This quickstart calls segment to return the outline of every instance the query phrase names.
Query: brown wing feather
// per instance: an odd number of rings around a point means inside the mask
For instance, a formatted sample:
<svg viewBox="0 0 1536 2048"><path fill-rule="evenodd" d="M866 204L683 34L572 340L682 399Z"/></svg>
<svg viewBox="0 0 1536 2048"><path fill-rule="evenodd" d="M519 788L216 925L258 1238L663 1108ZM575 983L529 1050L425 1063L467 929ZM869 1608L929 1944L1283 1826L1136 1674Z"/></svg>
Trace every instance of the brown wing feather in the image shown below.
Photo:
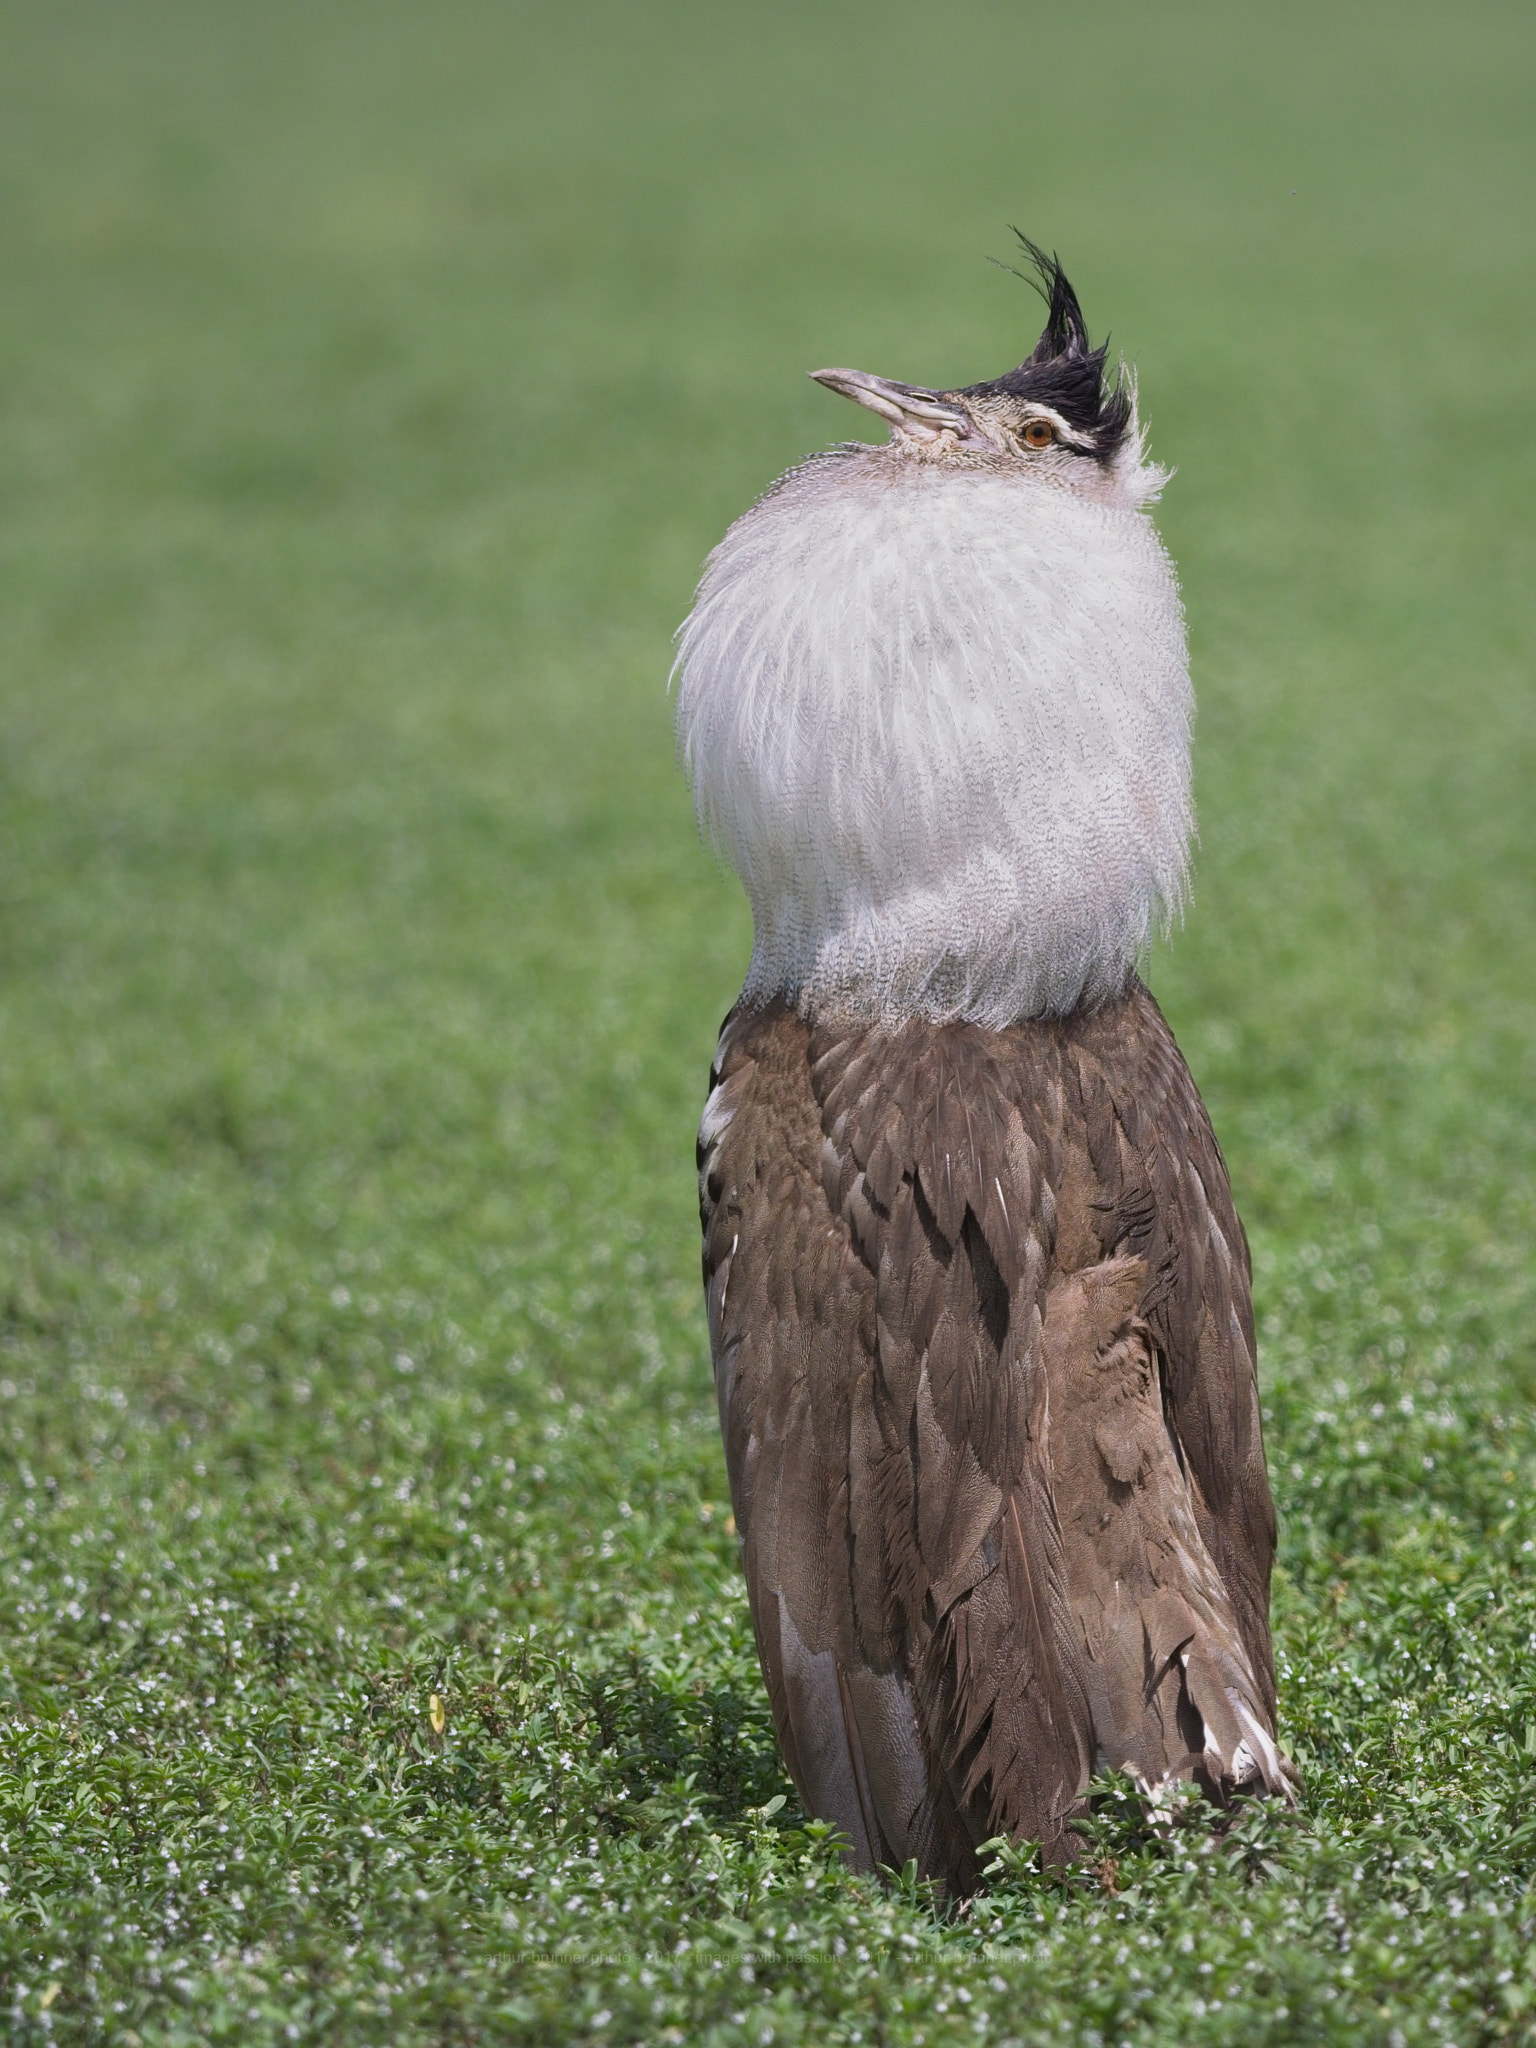
<svg viewBox="0 0 1536 2048"><path fill-rule="evenodd" d="M727 1019L699 1137L705 1280L726 1453L756 1632L786 1761L807 1804L844 1830L860 1867L907 1860L959 1890L975 1882L974 1844L996 1831L1039 1839L1053 1858L1072 1853L1069 1825L1096 1760L1131 1766L1151 1783L1179 1770L1219 1788L1245 1774L1276 1775L1265 1606L1272 1529L1257 1430L1245 1251L1209 1126L1165 1024L1141 989L1092 1017L998 1032L914 1024L897 1033L815 1031L781 1004Z"/></svg>
<svg viewBox="0 0 1536 2048"><path fill-rule="evenodd" d="M1199 1527L1233 1602L1236 1619L1269 1721L1276 1707L1267 1603L1276 1527L1262 1444L1248 1244L1232 1199L1227 1169L1203 1104L1168 1026L1150 993L1137 984L1123 1005L1108 1006L1086 1019L1072 1043L1084 1095L1095 1095L1094 1118L1112 1117L1121 1132L1117 1168L1105 1176L1103 1251L1131 1251L1147 1259L1152 1280L1139 1306L1166 1371L1164 1394L1168 1420L1192 1479Z"/></svg>
<svg viewBox="0 0 1536 2048"><path fill-rule="evenodd" d="M885 1397L894 1514L886 1539L900 1593L902 1643L922 1724L972 1841L1001 1830L1029 1835L1058 1848L1092 1754L1087 1704L1068 1620L1060 1536L1051 1500L1039 1305L1046 1274L1042 1140L1014 1100L1005 1049L994 1034L913 1026L898 1037L812 1038L813 1082L826 1130L859 1168L878 1151L886 1166L883 1203L857 1178L846 1201L870 1206L857 1240L878 1301L876 1373ZM968 1881L971 1860L963 1856L949 1881Z"/></svg>
<svg viewBox="0 0 1536 2048"><path fill-rule="evenodd" d="M869 1496L870 1462L856 1447L870 1432L869 1370L874 1348L872 1292L820 1185L822 1137L806 1078L805 1032L784 1015L727 1021L699 1136L705 1279L727 1460L758 1644L786 1763L808 1807L842 1829L861 1868L901 1860L880 1824L880 1808L904 1814L922 1802L928 1776L898 1658L882 1639L885 1565L879 1537L883 1514ZM871 1730L875 1785L860 1742L860 1703ZM862 1584L869 1610L860 1615L855 1597Z"/></svg>

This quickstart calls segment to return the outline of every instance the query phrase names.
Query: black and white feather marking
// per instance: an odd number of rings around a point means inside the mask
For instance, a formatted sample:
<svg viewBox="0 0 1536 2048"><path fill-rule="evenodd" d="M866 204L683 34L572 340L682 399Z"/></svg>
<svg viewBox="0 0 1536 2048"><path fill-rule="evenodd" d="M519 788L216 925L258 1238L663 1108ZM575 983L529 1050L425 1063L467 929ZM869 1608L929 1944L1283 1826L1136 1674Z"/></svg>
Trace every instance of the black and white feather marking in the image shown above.
<svg viewBox="0 0 1536 2048"><path fill-rule="evenodd" d="M1080 303L1057 258L1014 229L1037 274L1024 280L1039 290L1049 309L1046 325L1029 358L1003 376L964 388L960 395L968 397L1004 396L1047 405L1088 441L1093 458L1106 465L1112 462L1132 428L1135 399L1118 375L1106 377L1107 343L1092 347Z"/></svg>

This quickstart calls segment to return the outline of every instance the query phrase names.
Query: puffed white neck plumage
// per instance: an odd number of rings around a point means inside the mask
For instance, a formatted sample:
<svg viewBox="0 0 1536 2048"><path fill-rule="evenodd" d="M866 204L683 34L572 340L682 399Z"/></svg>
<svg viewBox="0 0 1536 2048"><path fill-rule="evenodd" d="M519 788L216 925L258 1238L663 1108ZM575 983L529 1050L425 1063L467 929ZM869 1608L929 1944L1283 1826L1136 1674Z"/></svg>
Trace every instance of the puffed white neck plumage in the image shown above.
<svg viewBox="0 0 1536 2048"><path fill-rule="evenodd" d="M1094 1003L1123 989L1152 933L1177 913L1188 877L1191 694L1181 605L1172 564L1144 508L1163 482L1131 436L1128 461L1082 490L1003 462L937 462L855 443L794 468L730 529L711 555L678 643L677 729L702 829L734 866L751 900L756 935L744 993L749 1000L785 996L805 1015L894 1026L911 1017L997 1027Z"/></svg>

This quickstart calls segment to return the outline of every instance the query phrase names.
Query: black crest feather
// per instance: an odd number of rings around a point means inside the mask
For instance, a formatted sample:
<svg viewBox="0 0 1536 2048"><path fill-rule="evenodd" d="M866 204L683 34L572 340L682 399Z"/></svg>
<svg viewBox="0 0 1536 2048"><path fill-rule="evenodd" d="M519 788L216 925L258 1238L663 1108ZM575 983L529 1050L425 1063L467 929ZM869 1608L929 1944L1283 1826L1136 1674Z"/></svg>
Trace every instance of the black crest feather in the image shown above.
<svg viewBox="0 0 1536 2048"><path fill-rule="evenodd" d="M1012 230L1033 266L1034 275L1015 272L1040 293L1047 306L1047 323L1031 354L1015 369L994 380L968 388L972 393L1034 400L1053 408L1074 428L1092 438L1096 458L1108 462L1121 445L1131 421L1131 398L1117 377L1105 378L1107 342L1093 348L1078 299L1058 259L1016 229Z"/></svg>

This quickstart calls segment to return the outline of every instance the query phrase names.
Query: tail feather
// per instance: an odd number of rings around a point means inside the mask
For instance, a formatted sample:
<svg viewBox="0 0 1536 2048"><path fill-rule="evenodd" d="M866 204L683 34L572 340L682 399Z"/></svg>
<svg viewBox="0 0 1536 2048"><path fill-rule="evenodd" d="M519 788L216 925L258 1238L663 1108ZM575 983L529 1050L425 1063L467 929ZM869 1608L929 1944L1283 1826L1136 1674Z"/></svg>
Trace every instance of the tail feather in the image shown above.
<svg viewBox="0 0 1536 2048"><path fill-rule="evenodd" d="M1263 1689L1249 1659L1227 1587L1202 1539L1191 1480L1165 1427L1158 1356L1135 1310L1146 1277L1142 1260L1122 1257L1055 1281L1047 1298L1044 1353L1051 1392L1051 1459L1054 1500L1063 1525L1069 1601L1081 1644L1099 1759L1150 1787L1177 1777L1200 1776L1220 1798L1244 1787L1287 1795L1289 1774L1269 1729Z"/></svg>
<svg viewBox="0 0 1536 2048"><path fill-rule="evenodd" d="M775 1715L790 1773L808 1810L832 1823L845 1837L852 1866L866 1872L899 1867L914 1858L923 1874L938 1877L954 1891L968 1890L974 1881L973 1841L943 1771L927 1745L908 1681L900 1669L882 1672L839 1658L833 1650L811 1651L802 1640L783 1595L776 1598L777 1630L771 1645L762 1631Z"/></svg>

